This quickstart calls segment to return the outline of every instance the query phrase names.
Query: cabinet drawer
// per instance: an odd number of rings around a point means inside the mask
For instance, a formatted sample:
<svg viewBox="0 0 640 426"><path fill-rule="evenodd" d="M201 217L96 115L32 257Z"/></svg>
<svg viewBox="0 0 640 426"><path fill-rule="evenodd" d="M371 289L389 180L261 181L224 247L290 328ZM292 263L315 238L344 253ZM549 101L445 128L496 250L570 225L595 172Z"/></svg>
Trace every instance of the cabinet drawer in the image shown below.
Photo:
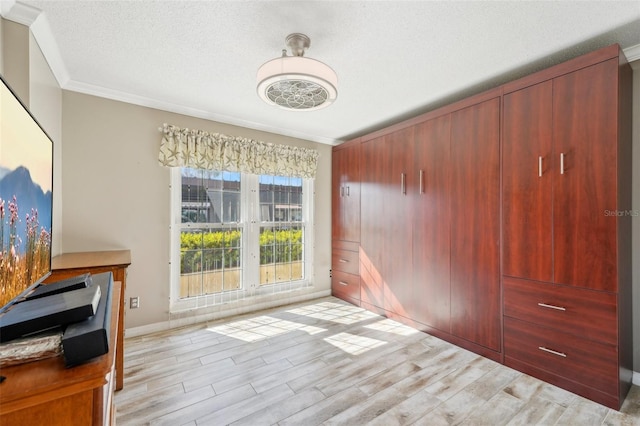
<svg viewBox="0 0 640 426"><path fill-rule="evenodd" d="M357 251L355 252L337 249L333 249L332 254L332 271L338 271L345 272L351 274L359 275L359 254Z"/></svg>
<svg viewBox="0 0 640 426"><path fill-rule="evenodd" d="M599 292L591 290L566 287L533 281L505 277L503 281L504 285L504 315L552 328L588 339L600 342L614 344L618 342L616 312L617 303L615 294Z"/></svg>
<svg viewBox="0 0 640 426"><path fill-rule="evenodd" d="M608 394L616 395L618 391L618 379L619 373L616 347L612 345L594 342L579 338L573 335L511 318L504 318L504 339L505 357L513 358L537 368L602 391Z"/></svg>
<svg viewBox="0 0 640 426"><path fill-rule="evenodd" d="M332 271L332 292L340 293L352 298L360 300L360 276L347 273L339 271Z"/></svg>
<svg viewBox="0 0 640 426"><path fill-rule="evenodd" d="M332 242L332 249L346 250L349 251L358 252L359 250L359 243L357 242L333 239Z"/></svg>

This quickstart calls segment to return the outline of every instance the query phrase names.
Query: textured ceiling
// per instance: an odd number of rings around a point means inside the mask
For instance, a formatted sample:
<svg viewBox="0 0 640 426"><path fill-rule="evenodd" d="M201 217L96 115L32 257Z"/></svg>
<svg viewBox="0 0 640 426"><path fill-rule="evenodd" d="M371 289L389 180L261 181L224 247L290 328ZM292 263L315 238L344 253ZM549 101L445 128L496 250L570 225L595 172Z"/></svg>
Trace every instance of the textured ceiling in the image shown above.
<svg viewBox="0 0 640 426"><path fill-rule="evenodd" d="M640 58L640 1L481 2L401 1L60 1L3 1L2 12L6 18L20 21L23 4L43 31L34 32L63 88L112 98L238 125L333 144L600 47L616 42ZM285 111L265 104L256 94L256 71L263 63L280 55L286 35L301 31L312 39L306 56L328 63L338 73L338 100L326 109L311 112Z"/></svg>

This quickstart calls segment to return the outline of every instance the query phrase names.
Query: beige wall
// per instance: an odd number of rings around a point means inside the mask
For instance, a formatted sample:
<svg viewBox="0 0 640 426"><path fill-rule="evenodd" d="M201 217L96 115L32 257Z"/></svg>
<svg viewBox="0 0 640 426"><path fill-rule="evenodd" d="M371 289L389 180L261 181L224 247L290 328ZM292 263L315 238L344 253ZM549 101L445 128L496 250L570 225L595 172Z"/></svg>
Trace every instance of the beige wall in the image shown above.
<svg viewBox="0 0 640 426"><path fill-rule="evenodd" d="M53 187L54 193L53 206L52 251L53 256L62 253L62 195L63 191L62 180L62 91L39 47L31 34L29 40L29 109L54 142L54 166Z"/></svg>
<svg viewBox="0 0 640 426"><path fill-rule="evenodd" d="M4 23L4 19L0 17L0 74L4 75L4 36L3 31Z"/></svg>
<svg viewBox="0 0 640 426"><path fill-rule="evenodd" d="M25 26L3 19L2 32L2 36L3 76L9 83L14 92L17 94L25 105L29 106L29 77L30 73L29 64L29 29Z"/></svg>
<svg viewBox="0 0 640 426"><path fill-rule="evenodd" d="M158 129L163 123L252 138L274 143L318 148L320 154L318 175L315 182L315 209L314 292L330 289L329 271L330 265L330 175L331 147L306 141L180 115L63 90L63 189L63 252L91 250L131 249L132 261L127 281L126 297L140 296L141 308L127 311L126 328L170 321L173 317L169 315L170 195L170 169L159 165L157 159L161 134Z"/></svg>

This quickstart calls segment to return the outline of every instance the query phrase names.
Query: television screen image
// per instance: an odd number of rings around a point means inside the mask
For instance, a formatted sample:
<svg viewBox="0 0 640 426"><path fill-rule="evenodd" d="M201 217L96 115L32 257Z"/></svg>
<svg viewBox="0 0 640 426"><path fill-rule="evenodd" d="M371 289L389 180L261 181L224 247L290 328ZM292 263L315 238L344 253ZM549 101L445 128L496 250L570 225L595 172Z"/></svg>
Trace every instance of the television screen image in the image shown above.
<svg viewBox="0 0 640 426"><path fill-rule="evenodd" d="M2 79L0 90L0 314L7 309L10 304L24 295L28 289L40 282L50 274L51 265L53 143L46 133Z"/></svg>

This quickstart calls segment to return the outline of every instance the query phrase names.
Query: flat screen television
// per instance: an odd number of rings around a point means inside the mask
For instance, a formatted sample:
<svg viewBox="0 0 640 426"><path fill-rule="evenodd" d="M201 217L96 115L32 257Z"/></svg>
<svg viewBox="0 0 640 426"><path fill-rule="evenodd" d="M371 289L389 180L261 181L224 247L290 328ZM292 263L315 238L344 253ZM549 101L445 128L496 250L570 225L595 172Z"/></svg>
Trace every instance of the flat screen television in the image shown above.
<svg viewBox="0 0 640 426"><path fill-rule="evenodd" d="M47 134L1 76L2 83L0 89L0 315L7 311L11 305L19 301L51 273L52 197L53 175L53 142Z"/></svg>

